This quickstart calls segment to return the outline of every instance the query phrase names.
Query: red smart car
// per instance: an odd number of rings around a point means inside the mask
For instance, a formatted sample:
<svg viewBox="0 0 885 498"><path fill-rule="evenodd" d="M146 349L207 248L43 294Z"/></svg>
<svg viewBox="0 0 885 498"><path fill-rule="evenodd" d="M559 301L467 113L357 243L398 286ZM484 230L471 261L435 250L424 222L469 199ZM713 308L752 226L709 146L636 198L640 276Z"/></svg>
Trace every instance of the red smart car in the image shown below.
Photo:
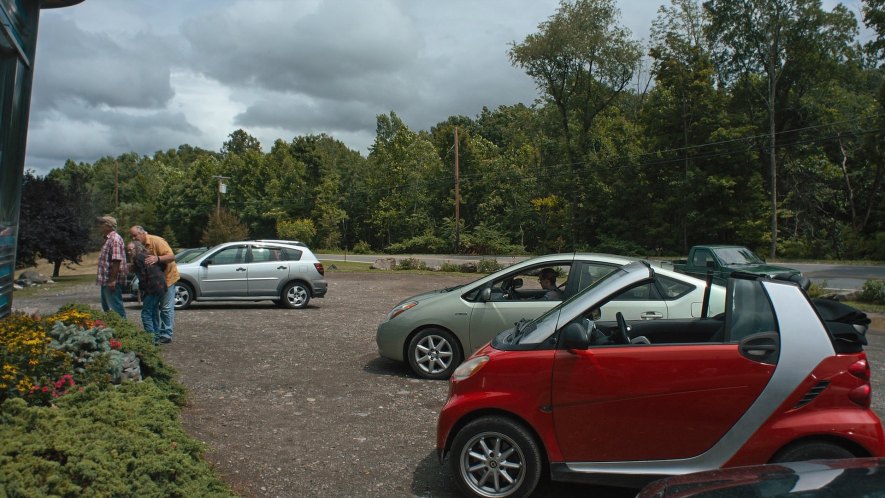
<svg viewBox="0 0 885 498"><path fill-rule="evenodd" d="M602 305L629 289L652 281L655 270L642 261L625 266L535 320L518 323L471 356L452 374L449 397L439 417L436 443L441 462L448 460L459 487L466 494L487 497L528 496L544 471L554 479L638 488L661 477L733 466L828 458L885 456L885 438L879 418L869 409L871 398L870 371L864 351L864 315L840 314L814 304L796 283L736 275L728 281L724 305L704 308L727 310L715 317L627 322L620 316L611 324L595 320Z"/></svg>

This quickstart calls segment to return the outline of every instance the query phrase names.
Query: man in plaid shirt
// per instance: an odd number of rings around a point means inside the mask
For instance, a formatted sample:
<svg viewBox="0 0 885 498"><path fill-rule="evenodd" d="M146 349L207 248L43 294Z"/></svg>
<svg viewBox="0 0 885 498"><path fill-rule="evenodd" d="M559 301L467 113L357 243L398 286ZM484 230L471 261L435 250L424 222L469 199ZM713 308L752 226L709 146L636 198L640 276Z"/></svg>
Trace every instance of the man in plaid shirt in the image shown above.
<svg viewBox="0 0 885 498"><path fill-rule="evenodd" d="M124 318L126 318L122 295L122 289L125 284L127 266L124 239L116 232L117 224L116 219L110 216L103 216L98 218L99 228L106 239L99 254L97 277L97 282L101 290L101 304L104 311L112 310Z"/></svg>

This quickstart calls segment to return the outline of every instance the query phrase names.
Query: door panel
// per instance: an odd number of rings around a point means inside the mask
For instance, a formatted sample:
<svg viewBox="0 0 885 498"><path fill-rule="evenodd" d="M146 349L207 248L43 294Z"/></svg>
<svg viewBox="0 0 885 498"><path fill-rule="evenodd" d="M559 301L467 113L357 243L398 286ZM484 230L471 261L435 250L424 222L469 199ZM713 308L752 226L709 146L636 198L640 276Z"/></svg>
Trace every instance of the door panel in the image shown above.
<svg viewBox="0 0 885 498"><path fill-rule="evenodd" d="M245 264L246 246L238 246L228 247L209 257L211 264L200 269L199 281L202 295L208 297L221 297L242 296L246 295L248 274L247 265Z"/></svg>
<svg viewBox="0 0 885 498"><path fill-rule="evenodd" d="M508 302L508 301L477 303L473 308L470 319L470 343L471 351L478 349L493 338L496 334L512 326L521 319L534 319L560 303L559 301L527 300Z"/></svg>
<svg viewBox="0 0 885 498"><path fill-rule="evenodd" d="M653 460L686 458L700 454L715 444L734 424L755 400L773 374L775 366L752 361L740 355L738 345L717 343L708 345L617 346L599 347L583 351L557 351L554 365L553 398L555 431L565 459L570 462Z"/></svg>
<svg viewBox="0 0 885 498"><path fill-rule="evenodd" d="M251 250L252 261L248 266L248 295L253 296L277 296L281 289L282 282L288 280L290 263L285 261L280 248L260 246L253 246Z"/></svg>

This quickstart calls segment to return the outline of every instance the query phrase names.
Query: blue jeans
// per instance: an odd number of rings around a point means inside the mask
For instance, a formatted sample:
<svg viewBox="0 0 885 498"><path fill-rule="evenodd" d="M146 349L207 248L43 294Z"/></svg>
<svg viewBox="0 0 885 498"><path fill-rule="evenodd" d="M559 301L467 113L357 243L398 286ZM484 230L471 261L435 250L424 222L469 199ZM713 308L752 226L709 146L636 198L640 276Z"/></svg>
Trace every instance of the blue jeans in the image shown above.
<svg viewBox="0 0 885 498"><path fill-rule="evenodd" d="M145 332L149 333L156 337L160 331L161 325L159 312L160 302L164 295L155 294L157 295L145 294L143 297L142 303L141 318Z"/></svg>
<svg viewBox="0 0 885 498"><path fill-rule="evenodd" d="M174 305L175 301L175 293L176 285L174 284L167 289L166 294L161 297L159 309L159 326L157 332L157 336L172 338L174 325L175 311Z"/></svg>
<svg viewBox="0 0 885 498"><path fill-rule="evenodd" d="M113 311L117 313L125 319L126 315L123 303L122 290L120 285L116 285L112 291L107 285L101 285L100 290L101 303L103 311Z"/></svg>

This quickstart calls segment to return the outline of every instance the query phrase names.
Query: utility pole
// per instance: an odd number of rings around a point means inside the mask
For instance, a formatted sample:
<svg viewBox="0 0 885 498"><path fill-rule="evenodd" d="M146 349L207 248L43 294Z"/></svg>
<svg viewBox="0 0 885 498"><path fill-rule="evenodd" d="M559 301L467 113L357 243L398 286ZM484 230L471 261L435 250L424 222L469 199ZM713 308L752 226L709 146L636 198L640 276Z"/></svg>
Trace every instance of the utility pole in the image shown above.
<svg viewBox="0 0 885 498"><path fill-rule="evenodd" d="M115 181L114 185L115 207L115 212L119 207L119 189L118 185L119 167L119 163L115 160Z"/></svg>
<svg viewBox="0 0 885 498"><path fill-rule="evenodd" d="M458 254L460 245L460 196L459 173L459 151L458 128L457 125L454 129L454 146L455 168L455 253Z"/></svg>
<svg viewBox="0 0 885 498"><path fill-rule="evenodd" d="M231 179L229 177L217 175L212 177L218 180L218 184L217 195L217 199L216 216L220 216L220 197L222 193L226 193L227 186L221 181L227 179Z"/></svg>

